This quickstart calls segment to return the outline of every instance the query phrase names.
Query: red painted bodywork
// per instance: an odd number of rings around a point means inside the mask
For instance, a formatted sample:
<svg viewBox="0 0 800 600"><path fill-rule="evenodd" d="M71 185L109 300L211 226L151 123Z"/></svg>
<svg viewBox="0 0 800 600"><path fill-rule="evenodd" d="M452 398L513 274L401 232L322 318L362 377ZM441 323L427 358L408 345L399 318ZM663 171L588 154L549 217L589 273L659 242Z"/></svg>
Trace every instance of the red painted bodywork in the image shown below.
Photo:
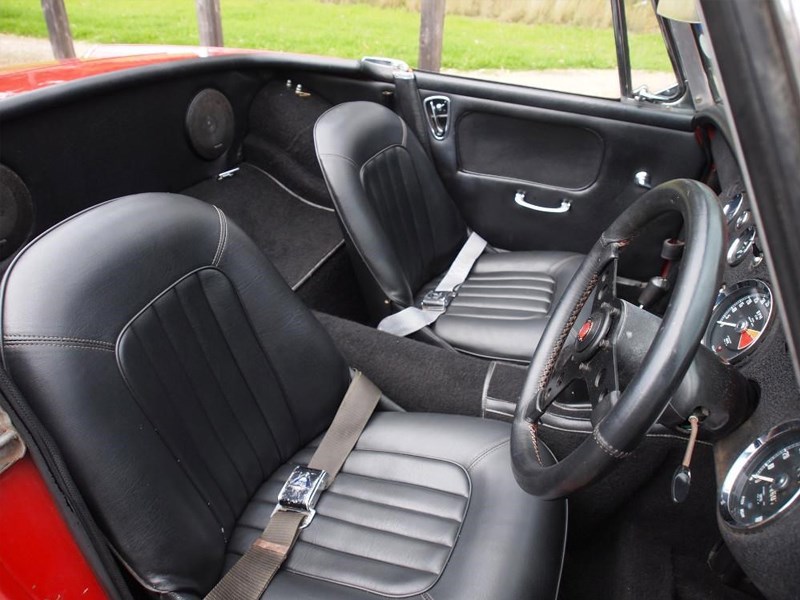
<svg viewBox="0 0 800 600"><path fill-rule="evenodd" d="M105 600L107 596L73 537L38 469L30 457L26 457L0 475L0 600L53 600L58 599ZM175 51L87 60L73 59L39 65L0 68L0 100L27 92L63 83L123 70L188 59L200 60L204 57L257 52L259 51L216 48L188 48Z"/></svg>
<svg viewBox="0 0 800 600"><path fill-rule="evenodd" d="M75 542L46 485L31 458L27 456L0 475L0 599L49 600L62 599L101 600L108 598Z"/></svg>
<svg viewBox="0 0 800 600"><path fill-rule="evenodd" d="M184 53L162 53L93 59L71 59L40 65L0 68L0 100L26 92L88 77L134 68L175 61L191 59L199 60L206 56L218 56L247 53L263 52L264 51L223 48L195 48L187 47Z"/></svg>

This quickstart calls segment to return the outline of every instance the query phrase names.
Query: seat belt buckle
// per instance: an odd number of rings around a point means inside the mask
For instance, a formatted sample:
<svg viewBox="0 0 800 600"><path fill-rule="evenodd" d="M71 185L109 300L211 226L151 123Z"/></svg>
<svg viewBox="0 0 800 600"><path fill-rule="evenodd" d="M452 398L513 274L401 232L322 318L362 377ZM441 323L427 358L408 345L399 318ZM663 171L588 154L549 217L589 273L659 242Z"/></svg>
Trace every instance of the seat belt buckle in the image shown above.
<svg viewBox="0 0 800 600"><path fill-rule="evenodd" d="M452 300L456 295L452 292L445 291L429 290L422 299L421 306L422 309L431 311L444 312L447 308Z"/></svg>
<svg viewBox="0 0 800 600"><path fill-rule="evenodd" d="M272 515L279 511L288 511L301 513L306 515L300 527L302 530L309 525L316 513L315 507L320 496L325 487L328 476L327 471L300 466L296 466L285 482L278 496L278 502L273 511Z"/></svg>

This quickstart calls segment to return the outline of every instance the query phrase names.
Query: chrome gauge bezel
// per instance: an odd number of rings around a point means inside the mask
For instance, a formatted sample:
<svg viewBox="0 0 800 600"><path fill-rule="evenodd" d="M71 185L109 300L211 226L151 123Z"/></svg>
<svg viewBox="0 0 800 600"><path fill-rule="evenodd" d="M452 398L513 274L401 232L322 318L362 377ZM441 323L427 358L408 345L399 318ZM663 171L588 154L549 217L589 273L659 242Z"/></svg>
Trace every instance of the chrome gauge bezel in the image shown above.
<svg viewBox="0 0 800 600"><path fill-rule="evenodd" d="M722 207L723 212L728 222L732 222L735 217L737 216L743 205L744 201L744 192L738 192L724 203Z"/></svg>
<svg viewBox="0 0 800 600"><path fill-rule="evenodd" d="M759 345L762 338L770 326L775 311L774 306L774 295L768 283L760 279L747 279L721 289L713 308L711 316L702 338L702 344L713 351L713 349L707 342L710 330L715 322L717 310L725 301L742 289L755 288L766 293L769 299L769 311L766 316L762 333L757 340L734 357L729 360L727 360L715 353L723 362L730 364L735 363L741 360L749 354Z"/></svg>
<svg viewBox="0 0 800 600"><path fill-rule="evenodd" d="M769 452L772 446L779 448L777 440L789 433L800 430L800 420L791 420L774 427L764 435L759 437L743 451L730 467L721 487L719 498L719 511L726 524L735 529L753 529L761 527L773 521L791 509L797 502L800 497L800 488L776 512L758 523L742 523L736 519L731 508L731 502L734 498L734 490L742 486L737 486L742 476L747 476L746 472L750 466Z"/></svg>
<svg viewBox="0 0 800 600"><path fill-rule="evenodd" d="M757 234L756 229L754 225L750 225L734 238L729 247L726 255L727 261L730 266L736 266L745 260L749 251L753 248Z"/></svg>

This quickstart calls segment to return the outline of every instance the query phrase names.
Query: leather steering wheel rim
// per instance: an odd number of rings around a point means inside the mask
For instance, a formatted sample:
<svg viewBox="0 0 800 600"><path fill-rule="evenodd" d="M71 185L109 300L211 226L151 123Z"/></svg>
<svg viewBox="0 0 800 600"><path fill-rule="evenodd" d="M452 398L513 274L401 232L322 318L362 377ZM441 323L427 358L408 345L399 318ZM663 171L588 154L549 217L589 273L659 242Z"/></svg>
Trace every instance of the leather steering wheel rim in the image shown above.
<svg viewBox="0 0 800 600"><path fill-rule="evenodd" d="M616 219L595 244L568 286L550 318L532 359L512 426L511 441L512 468L517 482L528 493L544 499L562 498L591 484L632 452L663 411L691 363L704 331L718 291L724 265L723 252L725 233L724 219L716 196L712 190L697 181L681 179L665 183L645 193ZM665 213L679 211L684 221L685 246L678 277L660 327L638 370L608 414L593 428L593 432L575 450L555 464L542 460L538 436L538 420L544 409L539 405L556 361L583 306L591 295L601 274L647 223Z"/></svg>

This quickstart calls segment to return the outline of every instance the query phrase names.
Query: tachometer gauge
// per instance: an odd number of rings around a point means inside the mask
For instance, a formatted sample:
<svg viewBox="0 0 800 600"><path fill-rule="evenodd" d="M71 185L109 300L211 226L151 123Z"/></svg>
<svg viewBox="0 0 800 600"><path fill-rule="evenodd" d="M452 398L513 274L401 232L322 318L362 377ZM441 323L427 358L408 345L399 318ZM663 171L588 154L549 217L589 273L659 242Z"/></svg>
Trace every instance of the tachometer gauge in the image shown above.
<svg viewBox="0 0 800 600"><path fill-rule="evenodd" d="M726 362L734 361L753 349L768 325L772 312L772 294L767 284L759 280L748 280L736 284L726 290L725 294L714 309L710 322L702 342Z"/></svg>
<svg viewBox="0 0 800 600"><path fill-rule="evenodd" d="M790 421L775 428L751 444L734 462L723 483L719 503L722 516L732 526L744 528L754 527L772 520L796 503L800 495L800 421Z"/></svg>

